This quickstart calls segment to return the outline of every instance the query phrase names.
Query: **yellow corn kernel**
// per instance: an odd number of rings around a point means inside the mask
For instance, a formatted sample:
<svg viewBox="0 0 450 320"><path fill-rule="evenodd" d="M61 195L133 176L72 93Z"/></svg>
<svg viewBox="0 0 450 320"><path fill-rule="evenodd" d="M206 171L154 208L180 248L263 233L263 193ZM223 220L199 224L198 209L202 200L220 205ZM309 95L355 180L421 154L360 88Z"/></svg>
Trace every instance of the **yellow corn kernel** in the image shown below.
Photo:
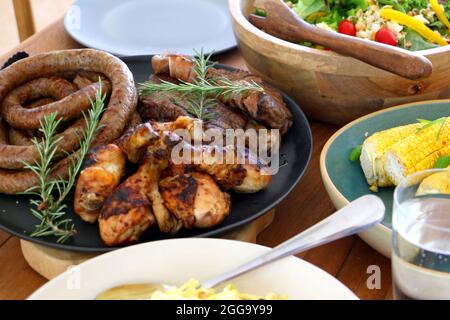
<svg viewBox="0 0 450 320"><path fill-rule="evenodd" d="M396 185L400 183L402 179L411 174L423 170L433 168L436 161L439 157L450 153L450 118L444 124L438 123L422 130L394 144L386 150L386 161L385 168L388 175L392 182Z"/></svg>
<svg viewBox="0 0 450 320"><path fill-rule="evenodd" d="M397 127L375 133L364 141L361 152L361 164L368 183L371 187L371 190L376 191L376 187L386 187L394 185L389 178L385 170L385 151L391 146L401 140L411 135L415 134L422 124L416 123L413 124Z"/></svg>

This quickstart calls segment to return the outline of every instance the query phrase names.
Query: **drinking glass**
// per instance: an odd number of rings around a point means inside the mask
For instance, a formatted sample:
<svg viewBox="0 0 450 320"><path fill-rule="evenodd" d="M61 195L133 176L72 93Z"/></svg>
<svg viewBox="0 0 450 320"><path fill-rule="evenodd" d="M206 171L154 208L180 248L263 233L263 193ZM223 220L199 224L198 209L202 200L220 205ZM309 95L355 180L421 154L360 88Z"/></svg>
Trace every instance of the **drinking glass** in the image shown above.
<svg viewBox="0 0 450 320"><path fill-rule="evenodd" d="M450 195L448 191L450 187L450 169L442 170L428 170L417 173L407 178L395 189L393 213L392 264L394 295L394 299L450 299Z"/></svg>

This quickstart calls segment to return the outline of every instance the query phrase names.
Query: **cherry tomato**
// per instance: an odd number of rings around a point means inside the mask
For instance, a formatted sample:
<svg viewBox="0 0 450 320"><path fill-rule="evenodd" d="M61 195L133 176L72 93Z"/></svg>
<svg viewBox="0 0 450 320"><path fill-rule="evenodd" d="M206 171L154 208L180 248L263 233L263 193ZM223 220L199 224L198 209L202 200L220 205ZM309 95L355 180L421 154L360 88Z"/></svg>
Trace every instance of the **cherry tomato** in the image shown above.
<svg viewBox="0 0 450 320"><path fill-rule="evenodd" d="M340 22L338 28L338 32L344 34L351 36L356 36L356 30L355 26L351 21L347 20L344 20Z"/></svg>
<svg viewBox="0 0 450 320"><path fill-rule="evenodd" d="M379 29L375 35L375 40L378 42L394 46L397 46L398 42L393 32L389 29L385 27L384 27L380 29Z"/></svg>

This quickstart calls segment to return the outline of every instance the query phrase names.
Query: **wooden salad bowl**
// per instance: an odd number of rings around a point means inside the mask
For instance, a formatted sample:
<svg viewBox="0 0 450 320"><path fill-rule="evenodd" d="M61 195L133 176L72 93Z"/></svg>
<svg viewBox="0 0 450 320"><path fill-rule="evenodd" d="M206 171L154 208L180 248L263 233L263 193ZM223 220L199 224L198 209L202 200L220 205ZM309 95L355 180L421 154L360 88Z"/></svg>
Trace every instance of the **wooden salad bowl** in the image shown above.
<svg viewBox="0 0 450 320"><path fill-rule="evenodd" d="M252 13L254 0L229 0L229 7L232 19L233 27L240 51L250 71L261 76L265 80L284 91L299 104L308 117L329 123L342 125L362 116L378 110L405 103L425 100L450 98L450 46L427 50L417 52L427 58L433 63L433 71L430 77L416 80L409 80L372 66L353 58L344 56L331 51L321 50L307 47L288 42L272 36L260 30L251 24L247 18Z"/></svg>

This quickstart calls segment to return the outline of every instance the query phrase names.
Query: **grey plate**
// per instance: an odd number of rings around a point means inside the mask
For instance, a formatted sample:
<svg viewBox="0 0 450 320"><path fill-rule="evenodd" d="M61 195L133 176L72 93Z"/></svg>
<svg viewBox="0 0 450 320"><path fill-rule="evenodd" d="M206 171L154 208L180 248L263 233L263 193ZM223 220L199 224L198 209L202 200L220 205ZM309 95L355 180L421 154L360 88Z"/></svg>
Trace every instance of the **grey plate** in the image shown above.
<svg viewBox="0 0 450 320"><path fill-rule="evenodd" d="M310 160L312 148L312 138L310 128L307 119L299 107L288 97L284 94L284 100L293 114L294 123L292 127L283 138L280 150L281 159L279 172L275 175L269 188L258 193L245 195L239 194L231 194L231 213L221 224L214 228L204 229L183 230L174 236L163 234L153 227L142 235L141 242L145 242L173 237L177 238L188 237L205 237L218 236L249 222L259 217L273 208L287 196L300 180ZM63 244L56 243L56 239L51 237L36 239L29 236L38 220L30 212L29 198L22 196L10 196L0 194L0 228L21 238L43 245L67 250L89 252L103 252L118 249L104 246L101 241L97 224L89 224L82 221L73 211L72 207L73 199L67 200L68 210L67 217L73 219L77 233L73 238ZM149 56L123 58L133 73L136 83L141 83L147 80L152 71ZM229 68L218 64L218 67Z"/></svg>
<svg viewBox="0 0 450 320"><path fill-rule="evenodd" d="M104 50L118 56L151 55L169 51L187 54L193 54L193 48L198 50L202 48L205 53L225 51L236 46L227 7L227 0L85 0L78 0L67 12L64 20L64 24L67 31L75 40L88 47Z"/></svg>

